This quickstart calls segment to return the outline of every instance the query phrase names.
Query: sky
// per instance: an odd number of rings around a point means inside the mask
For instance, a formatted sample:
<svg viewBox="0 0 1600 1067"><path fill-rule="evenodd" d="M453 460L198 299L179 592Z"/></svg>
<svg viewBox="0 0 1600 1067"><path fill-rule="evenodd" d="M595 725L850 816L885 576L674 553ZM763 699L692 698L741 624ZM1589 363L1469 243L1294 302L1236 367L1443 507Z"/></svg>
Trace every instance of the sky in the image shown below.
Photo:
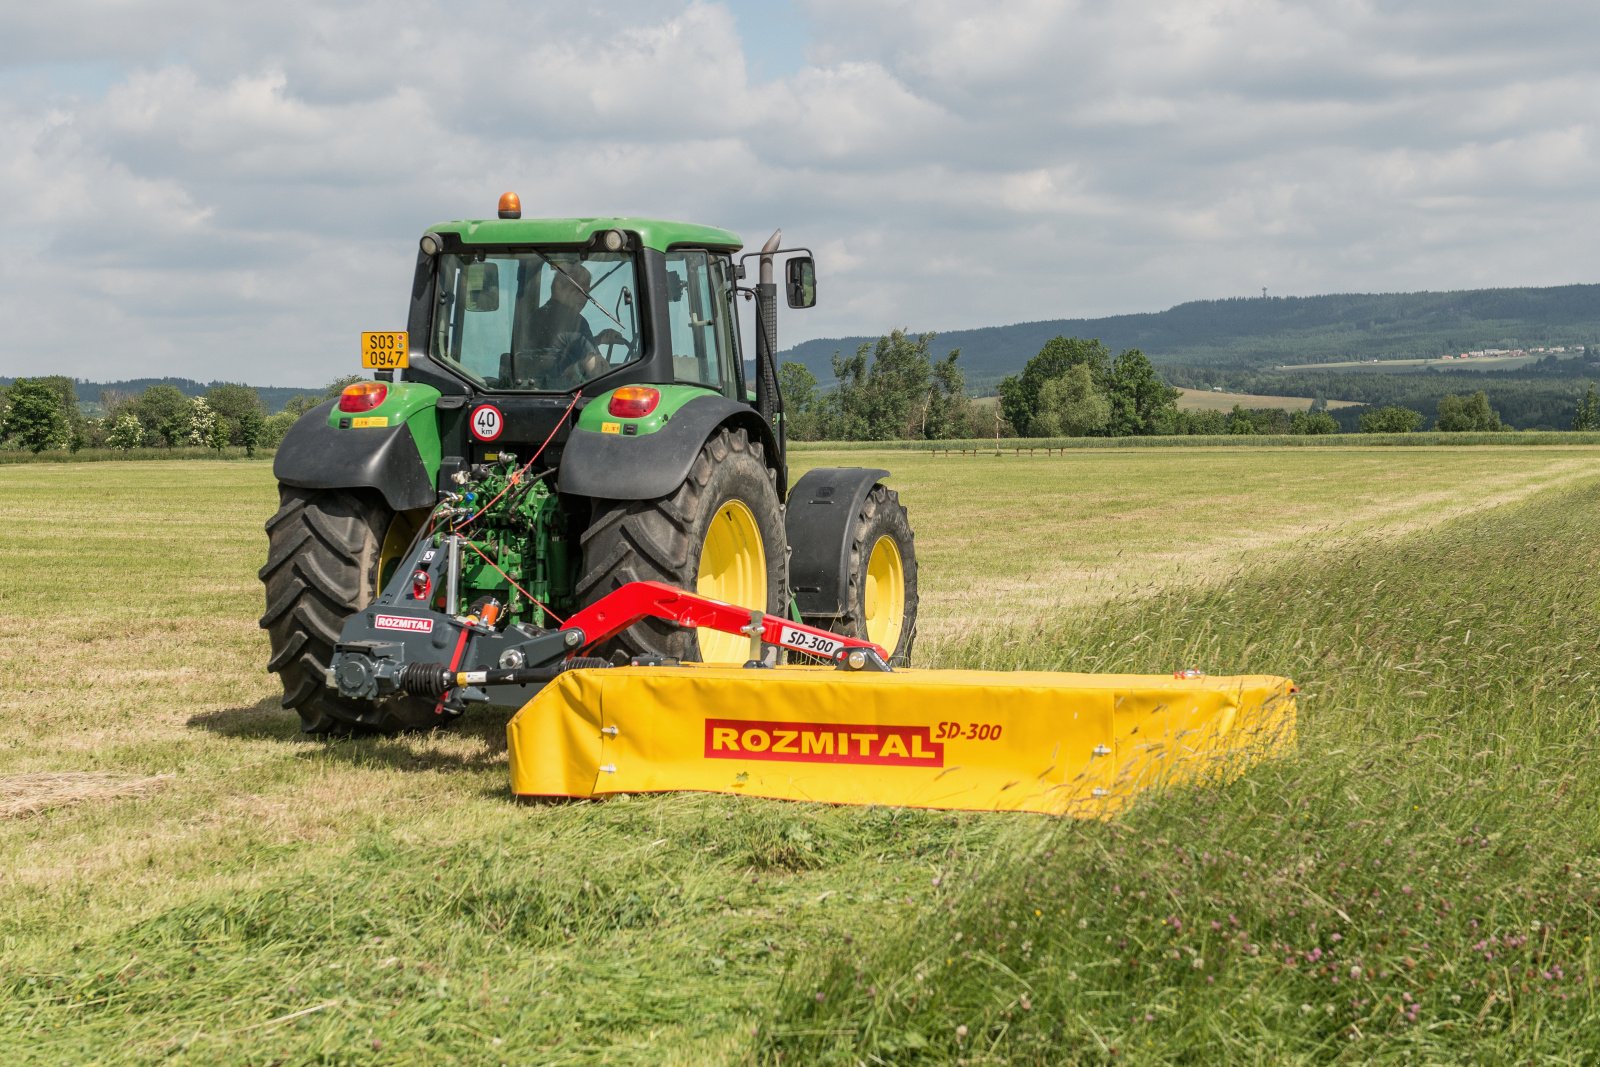
<svg viewBox="0 0 1600 1067"><path fill-rule="evenodd" d="M271 5L189 0L57 0L0 11L0 227L11 249L0 261L0 375L66 374L92 380L163 376L316 387L357 369L359 331L402 328L418 236L435 221L492 216L501 191L517 190L527 216L646 215L722 225L758 247L775 228L818 255L819 306L780 317L780 345L816 338L1154 311L1197 298L1550 285L1600 281L1600 6L1589 2L1167 0L766 0L744 3L613 0L555 4L486 0L281 0Z"/></svg>

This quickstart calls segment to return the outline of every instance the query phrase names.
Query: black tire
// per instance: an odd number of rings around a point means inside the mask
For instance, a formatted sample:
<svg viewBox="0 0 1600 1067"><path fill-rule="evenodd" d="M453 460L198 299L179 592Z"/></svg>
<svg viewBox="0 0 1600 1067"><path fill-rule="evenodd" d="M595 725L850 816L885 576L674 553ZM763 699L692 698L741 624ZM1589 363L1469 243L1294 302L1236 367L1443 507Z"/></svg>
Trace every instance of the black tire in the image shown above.
<svg viewBox="0 0 1600 1067"><path fill-rule="evenodd" d="M900 555L903 576L904 606L901 632L895 648L889 649L891 666L904 666L908 664L915 638L918 608L917 568L913 534L907 513L896 492L878 483L865 498L851 529L846 614L838 619L821 620L820 624L847 636L868 639L866 592L867 586L867 569L873 547L884 537L891 539Z"/></svg>
<svg viewBox="0 0 1600 1067"><path fill-rule="evenodd" d="M303 731L315 734L338 734L432 728L440 722L431 703L408 697L377 702L344 700L323 681L345 619L374 599L381 548L390 525L400 519L378 494L343 490L307 490L280 484L280 510L265 524L269 542L268 560L258 573L265 586L266 610L258 624L267 630L272 654L267 670L278 674L284 690L283 706L298 711Z"/></svg>
<svg viewBox="0 0 1600 1067"><path fill-rule="evenodd" d="M631 581L653 580L694 591L710 521L729 500L740 500L750 509L760 533L767 575L767 602L761 610L780 615L787 610L787 545L774 471L764 463L762 444L750 441L744 430L722 428L706 441L683 483L670 495L650 501L598 502L594 520L582 536L583 572L576 591L585 606ZM614 646L632 655L661 655L689 661L702 658L697 632L648 620L620 634Z"/></svg>

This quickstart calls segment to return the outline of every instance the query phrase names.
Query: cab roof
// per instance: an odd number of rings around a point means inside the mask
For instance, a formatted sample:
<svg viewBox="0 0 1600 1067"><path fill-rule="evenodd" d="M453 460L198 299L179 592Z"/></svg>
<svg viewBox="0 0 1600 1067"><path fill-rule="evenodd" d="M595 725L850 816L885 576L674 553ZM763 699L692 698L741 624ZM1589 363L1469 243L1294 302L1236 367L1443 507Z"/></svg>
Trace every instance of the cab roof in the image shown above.
<svg viewBox="0 0 1600 1067"><path fill-rule="evenodd" d="M428 227L431 232L456 234L464 244L487 245L585 245L599 230L618 229L635 234L645 247L664 252L675 246L701 247L733 253L742 247L742 241L736 234L719 228L680 222L632 217L608 217L602 218L457 220Z"/></svg>

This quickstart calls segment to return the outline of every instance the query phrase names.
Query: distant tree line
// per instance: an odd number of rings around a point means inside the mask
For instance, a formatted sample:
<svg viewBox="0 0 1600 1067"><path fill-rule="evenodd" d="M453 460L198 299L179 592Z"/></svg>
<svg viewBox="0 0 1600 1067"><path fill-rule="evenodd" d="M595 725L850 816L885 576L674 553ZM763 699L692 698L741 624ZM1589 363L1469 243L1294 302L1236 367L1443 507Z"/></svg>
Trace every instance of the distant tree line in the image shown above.
<svg viewBox="0 0 1600 1067"><path fill-rule="evenodd" d="M215 384L201 396L189 397L172 384L153 384L136 395L106 390L100 396L101 417L86 416L80 409L73 380L62 375L18 379L0 390L0 447L33 452L64 450L75 453L85 448L127 451L137 448L206 448L220 451L229 447L242 447L248 456L260 449L273 449L303 412L339 392L349 379L340 379L321 394L305 394L290 401L284 411L267 415L256 388L238 384Z"/></svg>

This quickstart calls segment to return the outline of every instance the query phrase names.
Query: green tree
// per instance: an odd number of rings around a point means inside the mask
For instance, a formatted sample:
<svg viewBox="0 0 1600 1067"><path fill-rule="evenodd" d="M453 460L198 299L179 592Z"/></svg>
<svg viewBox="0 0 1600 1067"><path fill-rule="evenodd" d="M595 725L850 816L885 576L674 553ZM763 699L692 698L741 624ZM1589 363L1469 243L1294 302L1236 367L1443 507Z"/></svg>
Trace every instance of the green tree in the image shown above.
<svg viewBox="0 0 1600 1067"><path fill-rule="evenodd" d="M1289 433L1297 435L1314 435L1335 434L1339 432L1339 425L1335 419L1324 411L1293 412L1289 425Z"/></svg>
<svg viewBox="0 0 1600 1067"><path fill-rule="evenodd" d="M1161 379L1146 356L1139 349L1129 349L1118 355L1112 367L1107 392L1111 410L1108 430L1112 436L1152 435L1176 420L1176 401L1181 392L1169 386Z"/></svg>
<svg viewBox="0 0 1600 1067"><path fill-rule="evenodd" d="M240 384L223 384L214 386L205 393L205 400L224 425L230 444L243 444L241 429L246 417L251 414L258 416L263 414L260 398L255 388Z"/></svg>
<svg viewBox="0 0 1600 1067"><path fill-rule="evenodd" d="M964 374L957 365L960 350L952 350L945 358L932 364L929 391L925 400L919 435L924 439L935 440L965 437L970 401L966 394Z"/></svg>
<svg viewBox="0 0 1600 1067"><path fill-rule="evenodd" d="M301 416L300 412L288 409L268 416L263 422L259 444L263 447L275 448Z"/></svg>
<svg viewBox="0 0 1600 1067"><path fill-rule="evenodd" d="M71 433L71 426L58 391L45 379L24 379L14 382L8 393L8 404L3 423L0 427L0 436L34 453L50 449L67 447Z"/></svg>
<svg viewBox="0 0 1600 1067"><path fill-rule="evenodd" d="M1249 413L1239 404L1235 404L1227 419L1227 433L1234 435L1253 435L1257 433L1256 425Z"/></svg>
<svg viewBox="0 0 1600 1067"><path fill-rule="evenodd" d="M183 441L191 431L193 408L188 397L174 386L165 383L149 386L135 403L135 411L148 434L160 438L167 447L172 447Z"/></svg>
<svg viewBox="0 0 1600 1067"><path fill-rule="evenodd" d="M261 441L265 430L265 419L259 411L247 411L242 414L239 426L239 442L245 449L247 457L253 457L257 448Z"/></svg>
<svg viewBox="0 0 1600 1067"><path fill-rule="evenodd" d="M1440 398L1435 428L1443 432L1474 432L1497 431L1502 429L1500 417L1490 406L1485 392L1480 390L1468 397L1450 393Z"/></svg>
<svg viewBox="0 0 1600 1067"><path fill-rule="evenodd" d="M1001 408L1005 418L1021 436L1041 436L1032 425L1042 409L1041 394L1046 382L1060 377L1076 366L1088 366L1095 386L1103 392L1107 391L1111 375L1111 358L1109 350L1101 341L1058 336L1047 342L1036 356L1028 361L1020 375L1009 376L1002 381L999 388Z"/></svg>
<svg viewBox="0 0 1600 1067"><path fill-rule="evenodd" d="M1390 405L1362 413L1359 417L1359 428L1361 433L1412 433L1421 425L1423 418L1421 412L1406 407Z"/></svg>
<svg viewBox="0 0 1600 1067"><path fill-rule="evenodd" d="M1590 383L1582 400L1579 404L1571 427L1576 431L1587 431L1600 430L1600 396L1594 384Z"/></svg>
<svg viewBox="0 0 1600 1067"><path fill-rule="evenodd" d="M839 385L829 400L837 421L833 429L841 438L853 440L888 440L920 436L937 387L933 381L930 345L935 335L929 332L914 339L897 329L874 344L863 344L852 357L833 356L833 369ZM945 360L953 366L956 352Z"/></svg>
<svg viewBox="0 0 1600 1067"><path fill-rule="evenodd" d="M778 377L779 388L783 398L787 438L794 440L817 440L822 439L825 419L824 404L818 393L818 381L805 365L794 361L786 361L780 365Z"/></svg>
<svg viewBox="0 0 1600 1067"><path fill-rule="evenodd" d="M1070 436L1090 436L1104 433L1111 416L1110 402L1096 384L1092 367L1086 363L1078 363L1058 377L1047 380L1040 390L1038 410L1034 417L1033 428L1036 436L1045 437Z"/></svg>
<svg viewBox="0 0 1600 1067"><path fill-rule="evenodd" d="M145 442L146 430L134 411L128 410L117 416L106 438L106 446L124 452L140 446Z"/></svg>

